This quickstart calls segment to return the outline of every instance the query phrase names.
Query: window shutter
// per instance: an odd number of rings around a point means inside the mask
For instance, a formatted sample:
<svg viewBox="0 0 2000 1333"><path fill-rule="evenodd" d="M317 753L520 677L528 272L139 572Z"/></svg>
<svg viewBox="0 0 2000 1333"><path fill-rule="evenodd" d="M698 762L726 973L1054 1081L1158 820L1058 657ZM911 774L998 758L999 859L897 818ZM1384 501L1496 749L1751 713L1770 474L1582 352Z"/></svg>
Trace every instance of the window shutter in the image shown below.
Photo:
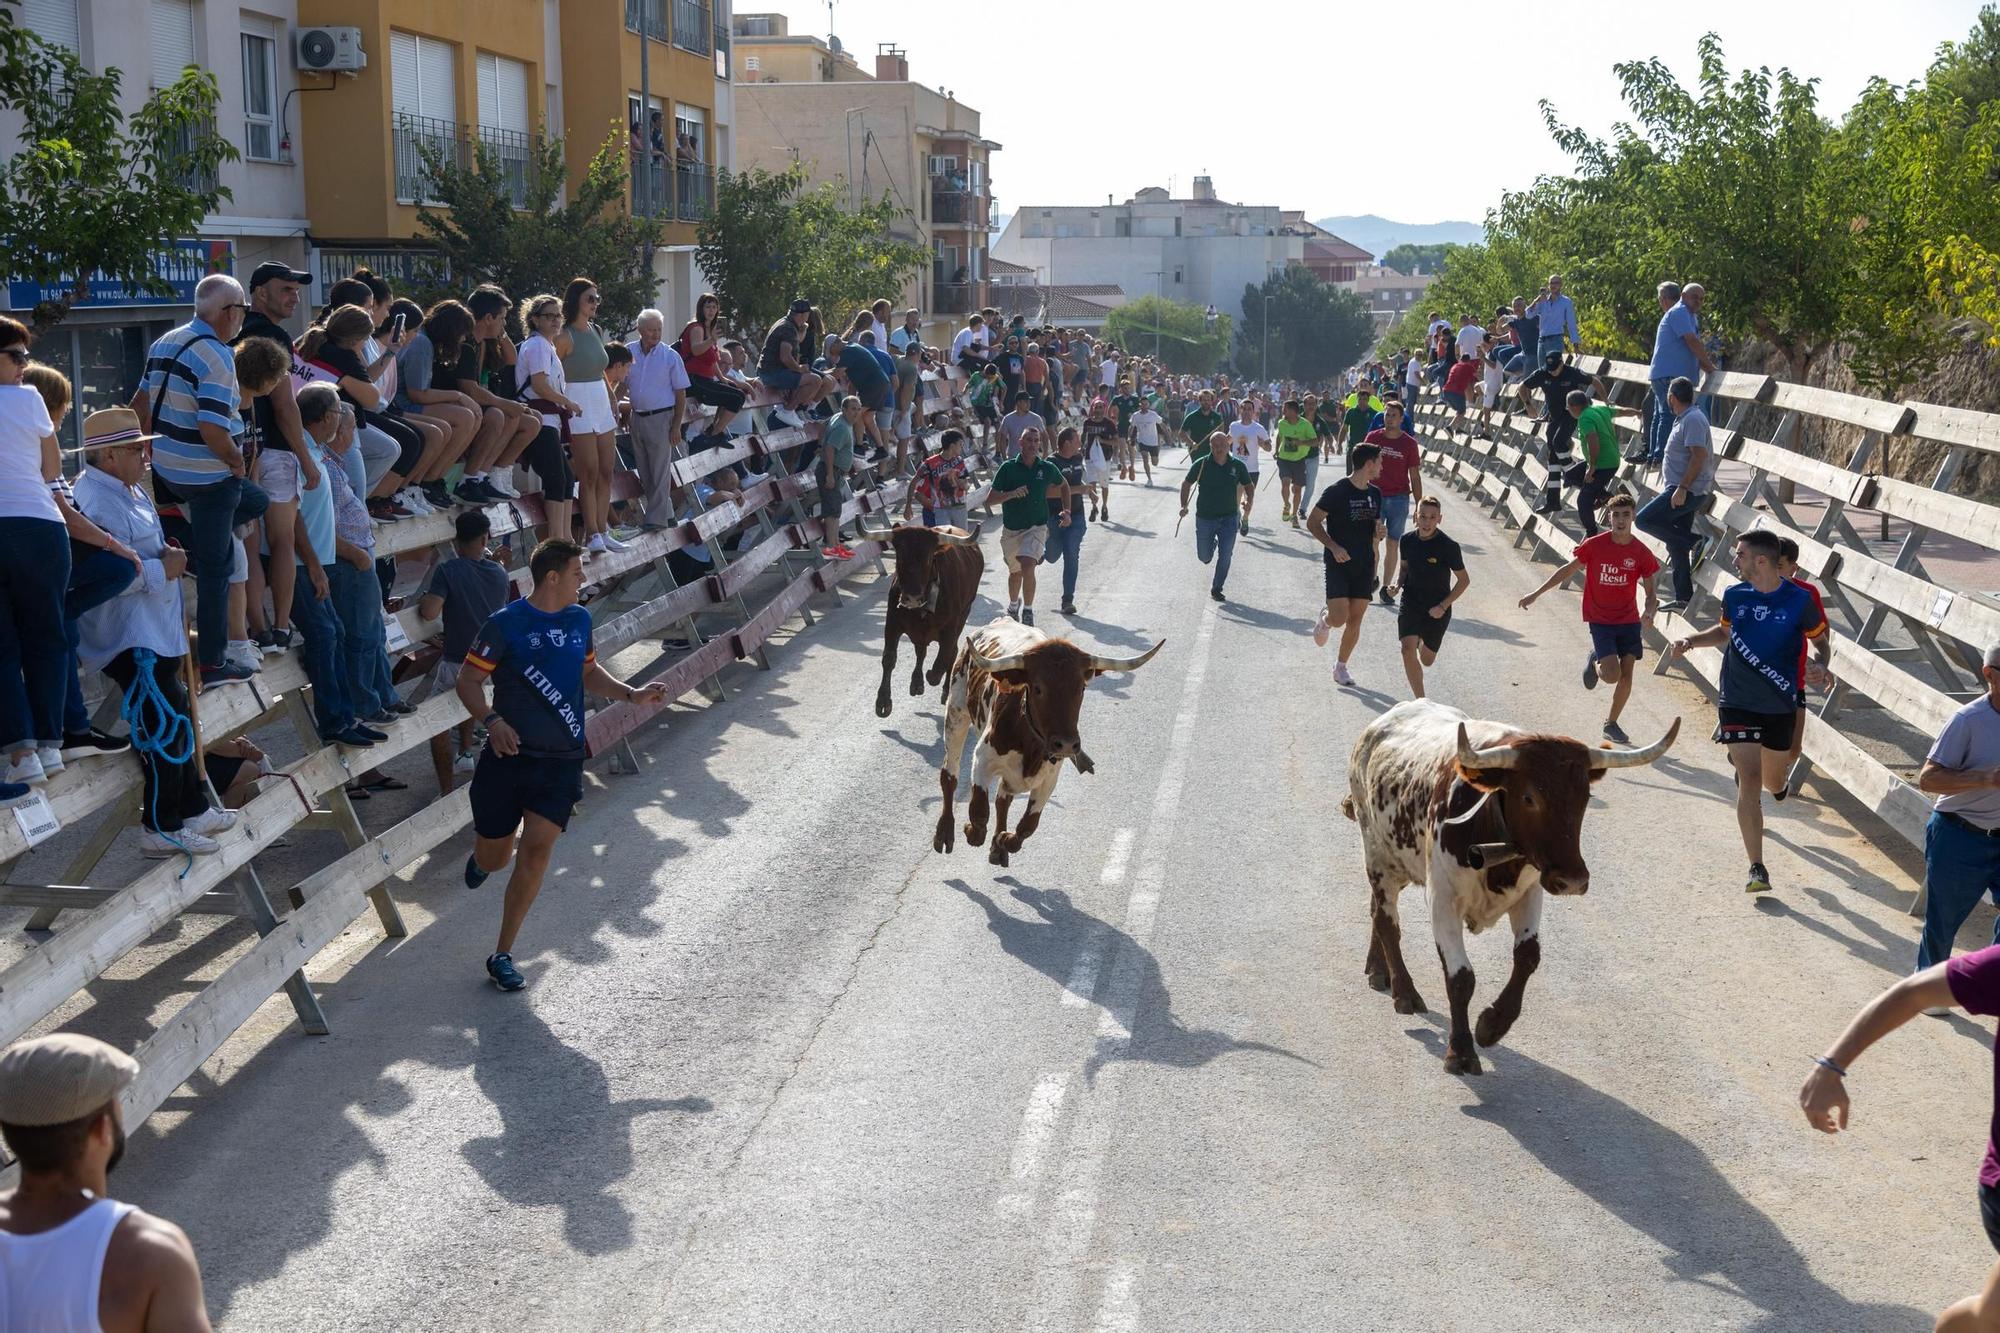
<svg viewBox="0 0 2000 1333"><path fill-rule="evenodd" d="M418 49L420 114L446 121L455 121L457 117L455 92L454 48L449 44L435 40L419 38Z"/></svg>
<svg viewBox="0 0 2000 1333"><path fill-rule="evenodd" d="M397 114L420 115L418 96L418 77L417 38L401 31L391 31L392 107Z"/></svg>
<svg viewBox="0 0 2000 1333"><path fill-rule="evenodd" d="M78 0L25 0L22 10L21 21L26 28L49 42L60 45L76 53L81 54Z"/></svg>
<svg viewBox="0 0 2000 1333"><path fill-rule="evenodd" d="M490 53L481 52L476 55L477 91L477 118L480 128L501 128L500 109L498 58Z"/></svg>
<svg viewBox="0 0 2000 1333"><path fill-rule="evenodd" d="M178 79L183 69L196 63L193 0L151 0L151 42L150 62L152 85L156 90L169 87Z"/></svg>
<svg viewBox="0 0 2000 1333"><path fill-rule="evenodd" d="M478 95L478 117L480 128L526 133L528 128L527 66L522 62L482 52L477 55Z"/></svg>

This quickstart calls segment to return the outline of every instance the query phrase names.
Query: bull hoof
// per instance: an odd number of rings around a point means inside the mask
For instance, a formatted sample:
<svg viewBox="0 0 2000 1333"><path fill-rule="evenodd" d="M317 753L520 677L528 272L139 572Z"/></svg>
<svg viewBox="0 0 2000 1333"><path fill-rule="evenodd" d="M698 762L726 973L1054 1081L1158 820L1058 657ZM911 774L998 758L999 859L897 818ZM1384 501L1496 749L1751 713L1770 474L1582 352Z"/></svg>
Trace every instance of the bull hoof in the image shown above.
<svg viewBox="0 0 2000 1333"><path fill-rule="evenodd" d="M927 673L926 679L930 685L938 685L945 679L946 668L941 664Z"/></svg>
<svg viewBox="0 0 2000 1333"><path fill-rule="evenodd" d="M949 816L940 820L935 831L933 845L934 852L949 854L954 850L954 833Z"/></svg>
<svg viewBox="0 0 2000 1333"><path fill-rule="evenodd" d="M1400 1014L1425 1013L1430 1012L1418 993L1411 991L1394 997L1394 1010Z"/></svg>
<svg viewBox="0 0 2000 1333"><path fill-rule="evenodd" d="M986 827L982 825L975 825L968 823L964 830L968 845L977 847L983 844L986 836Z"/></svg>
<svg viewBox="0 0 2000 1333"><path fill-rule="evenodd" d="M1390 989L1390 982L1387 973L1370 969L1365 972L1366 979L1371 989L1379 993L1387 993Z"/></svg>
<svg viewBox="0 0 2000 1333"><path fill-rule="evenodd" d="M888 718L891 714L891 703L889 693L886 688L879 692L875 704L875 713L878 718Z"/></svg>
<svg viewBox="0 0 2000 1333"><path fill-rule="evenodd" d="M1444 1060L1444 1069L1447 1074L1474 1076L1483 1074L1483 1066L1477 1054L1469 1052L1462 1055L1456 1051L1447 1053Z"/></svg>
<svg viewBox="0 0 2000 1333"><path fill-rule="evenodd" d="M1002 839L997 839L989 852L989 863L996 866L1005 867L1010 864L1009 852L1002 844Z"/></svg>
<svg viewBox="0 0 2000 1333"><path fill-rule="evenodd" d="M924 678L920 672L911 678L908 691L911 696L921 696L925 690Z"/></svg>
<svg viewBox="0 0 2000 1333"><path fill-rule="evenodd" d="M1504 1021L1498 1016L1493 1008L1489 1007L1480 1014L1475 1026L1474 1035L1478 1046L1489 1047L1495 1044L1505 1036L1511 1025L1509 1021Z"/></svg>

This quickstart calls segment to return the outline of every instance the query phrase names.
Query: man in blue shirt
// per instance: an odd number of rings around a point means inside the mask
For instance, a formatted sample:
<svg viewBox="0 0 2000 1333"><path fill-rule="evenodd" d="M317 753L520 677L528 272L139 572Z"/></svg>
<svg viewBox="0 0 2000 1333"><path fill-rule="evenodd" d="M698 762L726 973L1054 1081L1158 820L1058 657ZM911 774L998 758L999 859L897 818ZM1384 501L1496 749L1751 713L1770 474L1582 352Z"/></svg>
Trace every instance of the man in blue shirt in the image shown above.
<svg viewBox="0 0 2000 1333"><path fill-rule="evenodd" d="M1706 292L1699 284L1660 283L1657 292L1662 314L1656 329L1655 345L1650 366L1653 412L1648 427L1648 462L1657 465L1662 459L1675 414L1668 407L1668 389L1673 379L1681 376L1695 381L1699 373L1713 370L1713 360L1699 333L1698 316Z"/></svg>
<svg viewBox="0 0 2000 1333"><path fill-rule="evenodd" d="M1574 348L1580 351L1580 334L1574 302L1562 292L1563 282L1561 274L1551 274L1546 285L1535 302L1530 305L1527 312L1535 317L1539 324L1538 358L1545 359L1550 351L1563 352Z"/></svg>
<svg viewBox="0 0 2000 1333"><path fill-rule="evenodd" d="M587 754L585 691L643 706L665 702L665 682L635 686L612 677L595 659L590 614L576 602L584 581L581 545L554 537L537 546L528 563L535 591L491 615L468 650L454 688L469 715L485 725L488 740L476 763L470 793L476 845L464 868L465 885L475 889L512 857L516 864L506 890L497 945L485 966L498 988L514 992L527 983L510 956L516 937L541 886L553 847L582 794L582 770ZM486 681L493 678L493 706L487 706ZM516 829L523 830L517 855Z"/></svg>
<svg viewBox="0 0 2000 1333"><path fill-rule="evenodd" d="M1823 661L1827 652L1825 619L1810 593L1779 572L1780 538L1770 530L1754 529L1737 538L1734 561L1744 581L1725 590L1719 624L1697 634L1675 640L1669 652L1677 658L1694 648L1724 645L1714 740L1726 746L1736 775L1738 823L1751 864L1745 890L1756 894L1772 888L1762 858L1761 790L1769 790L1780 802L1788 795L1787 772L1804 682L1797 679L1807 641L1816 641Z"/></svg>

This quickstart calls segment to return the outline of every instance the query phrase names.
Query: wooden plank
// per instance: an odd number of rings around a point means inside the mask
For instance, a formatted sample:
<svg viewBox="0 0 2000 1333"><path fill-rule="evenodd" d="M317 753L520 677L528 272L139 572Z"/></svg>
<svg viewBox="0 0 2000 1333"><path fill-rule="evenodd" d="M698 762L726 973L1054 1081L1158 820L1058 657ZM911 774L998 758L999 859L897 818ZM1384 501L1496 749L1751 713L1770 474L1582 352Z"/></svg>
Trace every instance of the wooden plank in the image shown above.
<svg viewBox="0 0 2000 1333"><path fill-rule="evenodd" d="M730 636L735 642L736 657L744 658L756 651L777 629L806 603L816 590L808 571L794 579L768 604ZM855 543L856 561L865 561L873 558L873 553L879 551L874 543Z"/></svg>
<svg viewBox="0 0 2000 1333"><path fill-rule="evenodd" d="M1985 504L1969 498L1886 477L1877 478L1876 494L1868 507L1906 520L1914 524L1992 549L2000 549L2000 506Z"/></svg>
<svg viewBox="0 0 2000 1333"><path fill-rule="evenodd" d="M1809 712L1803 753L1833 781L1901 835L1914 847L1923 848L1925 829L1933 809L1929 798L1853 743L1835 727Z"/></svg>
<svg viewBox="0 0 2000 1333"><path fill-rule="evenodd" d="M738 596L788 551L798 548L801 544L795 528L785 527L773 533L737 559L715 578L719 586L718 601Z"/></svg>
<svg viewBox="0 0 2000 1333"><path fill-rule="evenodd" d="M703 578L695 582L676 589L662 597L650 600L593 629L594 650L602 660L664 626L715 605L713 578Z"/></svg>
<svg viewBox="0 0 2000 1333"><path fill-rule="evenodd" d="M469 820L469 784L344 855L297 885L305 905L289 915L135 1050L142 1071L121 1096L121 1109L129 1128L143 1122L294 974L341 934L367 908L367 891L459 832Z"/></svg>
<svg viewBox="0 0 2000 1333"><path fill-rule="evenodd" d="M1886 434L1896 434L1903 430L1914 417L1909 405L1865 397L1787 381L1775 381L1770 405L1786 412L1797 412Z"/></svg>
<svg viewBox="0 0 2000 1333"><path fill-rule="evenodd" d="M1816 459L1749 437L1737 436L1729 457L1773 475L1789 479L1830 498L1858 506L1875 479L1869 475L1852 472L1835 464Z"/></svg>
<svg viewBox="0 0 2000 1333"><path fill-rule="evenodd" d="M1928 735L1937 735L1959 709L1961 704L1838 632L1830 632L1834 674L1843 682Z"/></svg>
<svg viewBox="0 0 2000 1333"><path fill-rule="evenodd" d="M1719 370L1703 375L1697 388L1698 395L1710 395L1736 401L1760 402L1771 393L1776 382L1767 375L1724 370Z"/></svg>
<svg viewBox="0 0 2000 1333"><path fill-rule="evenodd" d="M1961 408L1918 402L1904 404L1913 413L1908 434L1914 437L1989 453L2000 452L2000 415Z"/></svg>
<svg viewBox="0 0 2000 1333"><path fill-rule="evenodd" d="M675 664L657 678L667 683L667 697L659 704L617 703L592 713L585 726L590 753L594 757L628 735L736 657L733 638L725 636L712 640Z"/></svg>

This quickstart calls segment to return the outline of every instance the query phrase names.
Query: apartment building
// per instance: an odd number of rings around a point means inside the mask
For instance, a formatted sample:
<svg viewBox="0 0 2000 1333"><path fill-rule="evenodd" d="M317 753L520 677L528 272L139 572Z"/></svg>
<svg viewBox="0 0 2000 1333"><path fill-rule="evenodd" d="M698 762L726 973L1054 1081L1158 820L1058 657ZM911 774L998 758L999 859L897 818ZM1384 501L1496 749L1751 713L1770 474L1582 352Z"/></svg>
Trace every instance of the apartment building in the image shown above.
<svg viewBox="0 0 2000 1333"><path fill-rule="evenodd" d="M991 156L1002 147L982 134L980 113L951 94L912 81L906 53L887 43L877 51L874 74L848 78L835 45L790 37L778 15L737 15L732 31L744 73L733 88L740 132L735 152L741 167L779 170L803 162L813 183L838 182L854 204L887 196L907 212L893 233L923 245L932 255L931 267L910 280L899 303L920 310L928 338L946 339L967 313L988 303L988 247L994 207L990 181ZM813 77L774 82L765 61L783 60L783 70ZM751 59L758 60L758 74L748 72ZM811 57L792 62L800 50Z"/></svg>
<svg viewBox="0 0 2000 1333"><path fill-rule="evenodd" d="M30 0L14 13L17 23L75 52L89 70L122 69L122 101L129 114L191 64L214 71L219 93L216 127L242 157L221 167L218 181L231 195L191 236L162 238L157 270L174 285L173 294L162 299L107 282L92 282L89 298L76 305L66 321L36 344L37 358L64 371L76 389L79 407L65 424L66 446L73 447L85 412L127 402L143 371L145 351L154 337L191 316L193 286L209 272L247 273L266 258L303 265L310 245L303 167L292 132L299 103L291 42L297 19L295 0L256 0L254 8L203 0ZM32 282L8 281L6 308L26 311L43 298ZM0 142L17 145L22 127L17 116L0 116Z"/></svg>

